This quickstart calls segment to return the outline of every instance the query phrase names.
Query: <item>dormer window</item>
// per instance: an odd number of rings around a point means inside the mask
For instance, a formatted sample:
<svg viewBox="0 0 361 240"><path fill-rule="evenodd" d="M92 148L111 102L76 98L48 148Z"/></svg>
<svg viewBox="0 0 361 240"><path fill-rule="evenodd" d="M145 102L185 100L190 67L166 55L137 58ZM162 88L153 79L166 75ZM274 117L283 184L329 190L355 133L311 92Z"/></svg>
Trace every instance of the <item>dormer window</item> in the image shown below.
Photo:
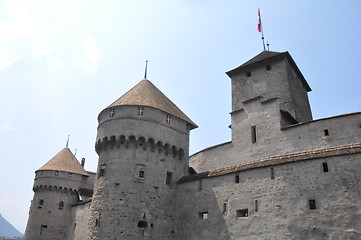
<svg viewBox="0 0 361 240"><path fill-rule="evenodd" d="M170 115L166 115L166 123L168 123L169 125L170 121Z"/></svg>
<svg viewBox="0 0 361 240"><path fill-rule="evenodd" d="M143 107L138 107L138 115L143 115L144 109Z"/></svg>

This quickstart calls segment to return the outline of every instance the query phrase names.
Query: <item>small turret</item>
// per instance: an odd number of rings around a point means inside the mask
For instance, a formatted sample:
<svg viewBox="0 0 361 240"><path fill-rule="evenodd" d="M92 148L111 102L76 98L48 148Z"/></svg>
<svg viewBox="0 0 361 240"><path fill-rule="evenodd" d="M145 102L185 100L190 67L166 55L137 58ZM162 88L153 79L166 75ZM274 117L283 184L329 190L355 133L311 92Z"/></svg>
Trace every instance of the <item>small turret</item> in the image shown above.
<svg viewBox="0 0 361 240"><path fill-rule="evenodd" d="M64 240L68 229L67 222L70 212L71 206L79 201L78 193L79 189L83 187L89 175L80 164L72 153L68 148L64 148L44 165L35 172L36 174L33 187L34 195L31 205L29 216L24 239L29 240L37 239L38 240L46 240L50 239L57 240Z"/></svg>

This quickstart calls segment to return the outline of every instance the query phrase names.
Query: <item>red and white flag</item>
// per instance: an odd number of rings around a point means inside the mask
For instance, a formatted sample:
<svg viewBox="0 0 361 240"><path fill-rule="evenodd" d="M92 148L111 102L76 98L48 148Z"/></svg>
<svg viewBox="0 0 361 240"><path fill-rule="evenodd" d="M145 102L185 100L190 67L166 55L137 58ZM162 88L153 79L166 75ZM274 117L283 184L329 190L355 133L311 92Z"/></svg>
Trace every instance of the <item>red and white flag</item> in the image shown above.
<svg viewBox="0 0 361 240"><path fill-rule="evenodd" d="M260 13L260 9L258 9L258 14L259 20L257 28L257 29L260 33L262 30L261 17Z"/></svg>

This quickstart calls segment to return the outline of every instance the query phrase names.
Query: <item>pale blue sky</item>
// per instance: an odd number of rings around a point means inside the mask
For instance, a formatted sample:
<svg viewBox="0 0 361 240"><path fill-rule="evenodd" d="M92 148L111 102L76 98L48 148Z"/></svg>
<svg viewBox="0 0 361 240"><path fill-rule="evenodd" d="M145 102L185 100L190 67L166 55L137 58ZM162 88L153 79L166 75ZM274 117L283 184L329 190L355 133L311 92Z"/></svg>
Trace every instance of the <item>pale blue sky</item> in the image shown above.
<svg viewBox="0 0 361 240"><path fill-rule="evenodd" d="M69 147L73 152L77 149L77 158L87 158L86 170L96 171L97 156L94 150L98 113L136 84L143 78L145 60L149 60L148 78L200 127L191 132L191 154L211 145L231 140L229 131L231 104L230 81L225 72L238 66L262 51L262 44L257 28L257 8L261 8L264 33L272 51L289 51L313 90L309 95L314 119L361 110L361 92L360 69L361 1L311 0L294 1L284 0L266 1L216 0L134 0L130 1L70 0L2 0L0 4L0 149L3 169L0 184L0 213L21 231L25 230L30 202L33 196L32 188L34 172L65 147L67 135L71 134Z"/></svg>

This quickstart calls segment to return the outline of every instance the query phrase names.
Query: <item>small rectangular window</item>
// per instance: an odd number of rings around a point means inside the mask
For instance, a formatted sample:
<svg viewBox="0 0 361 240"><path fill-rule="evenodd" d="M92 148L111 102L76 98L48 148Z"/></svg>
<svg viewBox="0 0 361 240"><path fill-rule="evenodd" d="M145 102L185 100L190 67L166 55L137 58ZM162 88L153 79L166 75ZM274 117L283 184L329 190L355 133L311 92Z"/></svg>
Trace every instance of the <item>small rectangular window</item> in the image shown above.
<svg viewBox="0 0 361 240"><path fill-rule="evenodd" d="M249 71L247 71L246 74L247 77L250 77L251 76L251 72Z"/></svg>
<svg viewBox="0 0 361 240"><path fill-rule="evenodd" d="M309 202L309 206L310 210L315 210L316 208L316 203L315 199L310 199Z"/></svg>
<svg viewBox="0 0 361 240"><path fill-rule="evenodd" d="M64 206L64 202L62 201L60 201L59 204L59 209L62 210Z"/></svg>
<svg viewBox="0 0 361 240"><path fill-rule="evenodd" d="M58 173L60 172L56 171L55 170L55 174L54 172L55 176L58 176Z"/></svg>
<svg viewBox="0 0 361 240"><path fill-rule="evenodd" d="M38 208L42 208L43 204L44 204L44 200L43 199L39 199L38 206Z"/></svg>
<svg viewBox="0 0 361 240"><path fill-rule="evenodd" d="M199 212L198 215L200 219L207 219L208 217L208 212Z"/></svg>
<svg viewBox="0 0 361 240"><path fill-rule="evenodd" d="M267 71L271 70L271 65L267 65L266 68Z"/></svg>
<svg viewBox="0 0 361 240"><path fill-rule="evenodd" d="M138 115L143 115L144 109L143 107L139 107L138 110Z"/></svg>
<svg viewBox="0 0 361 240"><path fill-rule="evenodd" d="M170 115L166 115L166 123L168 123L169 125L170 121Z"/></svg>
<svg viewBox="0 0 361 240"><path fill-rule="evenodd" d="M258 211L259 206L257 205L259 205L258 200L255 200L255 212L259 212Z"/></svg>
<svg viewBox="0 0 361 240"><path fill-rule="evenodd" d="M329 136L329 130L328 129L324 129L324 134L325 136Z"/></svg>
<svg viewBox="0 0 361 240"><path fill-rule="evenodd" d="M256 127L257 126L252 126L251 128L252 142L252 143L256 143L257 142Z"/></svg>
<svg viewBox="0 0 361 240"><path fill-rule="evenodd" d="M40 236L42 234L43 230L47 228L47 225L41 225L40 232Z"/></svg>
<svg viewBox="0 0 361 240"><path fill-rule="evenodd" d="M172 181L172 174L174 173L170 172L167 171L166 178L166 183L167 185L171 185Z"/></svg>
<svg viewBox="0 0 361 240"><path fill-rule="evenodd" d="M72 178L72 173L68 173L68 178Z"/></svg>
<svg viewBox="0 0 361 240"><path fill-rule="evenodd" d="M223 214L226 214L227 212L227 204L225 201L223 204Z"/></svg>
<svg viewBox="0 0 361 240"><path fill-rule="evenodd" d="M140 178L144 178L145 174L145 171L144 170L140 170L138 176Z"/></svg>
<svg viewBox="0 0 361 240"><path fill-rule="evenodd" d="M327 162L323 162L322 164L323 170L323 172L329 172L328 163Z"/></svg>
<svg viewBox="0 0 361 240"><path fill-rule="evenodd" d="M240 183L240 177L237 173L237 175L235 175L235 183Z"/></svg>
<svg viewBox="0 0 361 240"><path fill-rule="evenodd" d="M271 179L272 179L276 178L274 176L274 168L270 168L271 174Z"/></svg>
<svg viewBox="0 0 361 240"><path fill-rule="evenodd" d="M236 217L248 217L248 209L239 209L241 210L237 210L236 213Z"/></svg>
<svg viewBox="0 0 361 240"><path fill-rule="evenodd" d="M138 227L140 228L144 228L148 227L148 223L145 221L138 221Z"/></svg>

